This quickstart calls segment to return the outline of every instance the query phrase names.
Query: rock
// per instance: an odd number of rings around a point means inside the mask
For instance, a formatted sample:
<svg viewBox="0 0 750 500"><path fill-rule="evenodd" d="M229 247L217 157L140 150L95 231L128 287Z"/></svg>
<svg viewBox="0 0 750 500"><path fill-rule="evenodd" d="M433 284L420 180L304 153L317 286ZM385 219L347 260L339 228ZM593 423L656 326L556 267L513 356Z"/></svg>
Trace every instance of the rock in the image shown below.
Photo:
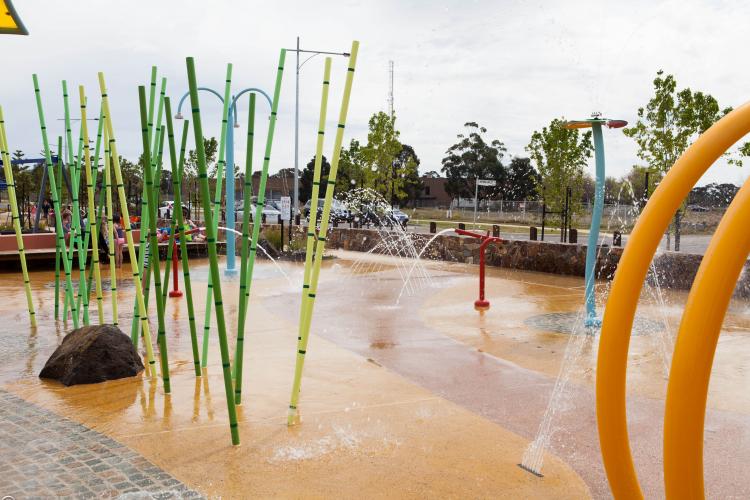
<svg viewBox="0 0 750 500"><path fill-rule="evenodd" d="M55 379L67 386L100 382L135 376L144 369L143 363L130 338L114 325L98 325L81 327L69 333L48 360L39 375L40 378Z"/></svg>

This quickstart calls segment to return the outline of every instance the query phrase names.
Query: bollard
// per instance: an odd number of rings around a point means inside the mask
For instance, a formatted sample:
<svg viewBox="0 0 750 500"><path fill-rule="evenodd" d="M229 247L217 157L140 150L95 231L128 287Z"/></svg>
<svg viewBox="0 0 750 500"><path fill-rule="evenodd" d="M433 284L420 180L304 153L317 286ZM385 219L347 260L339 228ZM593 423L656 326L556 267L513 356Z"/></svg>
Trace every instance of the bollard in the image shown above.
<svg viewBox="0 0 750 500"><path fill-rule="evenodd" d="M295 225L300 225L300 221L301 219L300 214L296 214L295 217Z"/></svg>
<svg viewBox="0 0 750 500"><path fill-rule="evenodd" d="M537 228L533 226L532 226L528 229L530 229L529 239L532 241L536 241L537 239Z"/></svg>
<svg viewBox="0 0 750 500"><path fill-rule="evenodd" d="M267 223L266 222L267 217L265 213L263 213L261 219L261 223L263 224Z"/></svg>
<svg viewBox="0 0 750 500"><path fill-rule="evenodd" d="M433 221L429 223L429 232L433 234L437 232L437 223Z"/></svg>
<svg viewBox="0 0 750 500"><path fill-rule="evenodd" d="M283 253L284 247L284 220L280 218L279 219L280 229L281 249L280 249Z"/></svg>
<svg viewBox="0 0 750 500"><path fill-rule="evenodd" d="M178 288L178 255L177 238L173 238L172 258L172 262L173 288L168 294L170 298L182 297L183 293ZM165 283L165 286L168 286L168 283Z"/></svg>
<svg viewBox="0 0 750 500"><path fill-rule="evenodd" d="M459 223L458 225L458 229L463 230L465 230L465 224L463 223Z"/></svg>
<svg viewBox="0 0 750 500"><path fill-rule="evenodd" d="M493 237L497 237L496 238L500 236L500 226L498 225L493 225L492 228L492 233Z"/></svg>
<svg viewBox="0 0 750 500"><path fill-rule="evenodd" d="M620 232L618 231L614 231L613 236L613 246L621 247L622 243L622 236Z"/></svg>
<svg viewBox="0 0 750 500"><path fill-rule="evenodd" d="M332 227L337 228L338 226L338 219L333 219Z"/></svg>
<svg viewBox="0 0 750 500"><path fill-rule="evenodd" d="M577 244L577 229L573 228L569 229L569 243L576 244Z"/></svg>

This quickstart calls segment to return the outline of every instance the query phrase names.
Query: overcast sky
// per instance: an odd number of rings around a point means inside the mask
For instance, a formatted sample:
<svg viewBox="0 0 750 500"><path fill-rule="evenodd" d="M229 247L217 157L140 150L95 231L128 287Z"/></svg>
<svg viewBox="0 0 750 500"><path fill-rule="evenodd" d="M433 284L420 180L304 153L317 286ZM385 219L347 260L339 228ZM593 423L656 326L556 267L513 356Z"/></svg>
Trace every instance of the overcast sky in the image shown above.
<svg viewBox="0 0 750 500"><path fill-rule="evenodd" d="M505 142L511 155L521 156L532 132L556 117L579 118L600 110L605 116L633 121L638 107L644 105L652 94L652 81L659 67L675 75L679 86L702 90L716 96L721 106L738 106L750 97L750 65L745 61L750 3L713 1L453 1L401 0L316 2L176 1L136 1L80 0L75 2L15 0L15 6L32 36L4 36L0 37L0 103L4 109L11 150L22 149L30 156L41 148L31 75L38 72L50 131L55 137L62 132L61 79L67 79L75 98L72 109L77 110L77 85L83 84L98 105L97 70L106 73L120 153L133 160L140 154L137 85L147 84L152 64L168 79L168 93L175 102L186 92L185 56L196 57L199 84L222 90L227 61L234 64L233 88L259 87L272 93L280 47L292 48L300 35L303 49L348 51L354 38L361 43L345 140L366 140L367 121L373 112L387 109L389 59L395 62L395 108L402 141L412 145L421 159L421 171L440 170L442 157L466 121L475 121L488 128L488 134ZM300 86L300 168L313 156L324 58L318 56L303 65ZM294 53L288 54L270 170L294 166ZM636 162L634 142L616 130L605 130L608 175L621 176ZM328 117L336 119L345 75L345 58L334 57ZM741 169L721 163L712 167L700 182L743 182L749 168ZM204 134L219 136L220 102L204 93L202 100ZM243 99L240 110L242 128L237 129L236 163L244 165L246 104ZM330 157L335 124L330 120L326 154ZM264 141L266 120L262 120L260 138ZM259 100L259 111L268 107Z"/></svg>

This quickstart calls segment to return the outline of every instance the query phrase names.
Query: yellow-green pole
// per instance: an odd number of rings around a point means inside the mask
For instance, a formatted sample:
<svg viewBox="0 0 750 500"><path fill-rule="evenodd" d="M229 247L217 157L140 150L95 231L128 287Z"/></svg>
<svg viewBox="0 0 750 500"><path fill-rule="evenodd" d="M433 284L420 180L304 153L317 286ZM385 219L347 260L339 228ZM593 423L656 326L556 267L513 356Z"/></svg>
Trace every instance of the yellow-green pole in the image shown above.
<svg viewBox="0 0 750 500"><path fill-rule="evenodd" d="M214 304L216 311L219 344L222 363L225 390L230 426L231 437L233 445L239 445L240 439L232 384L232 380L221 287L221 282L219 278L219 270L215 230L210 209L210 197L206 166L206 159L201 122L198 88L193 57L188 57L186 61L189 85L195 142L197 155L200 186L202 201L205 212L207 241L211 273L216 277L214 289Z"/></svg>
<svg viewBox="0 0 750 500"><path fill-rule="evenodd" d="M32 77L35 91L35 96L43 143L47 171L55 214L57 240L62 252L65 248L65 244L61 216L61 208L51 158L45 120L44 115L37 75L33 73ZM71 304L74 329L78 329L78 316L74 299L73 298L73 288L71 274L71 263L61 254L63 262L66 282L66 296Z"/></svg>
<svg viewBox="0 0 750 500"><path fill-rule="evenodd" d="M181 180L183 171L187 140L189 129L189 120L184 120L179 157L178 161L176 157L170 98L168 96L165 100L165 111L169 143L174 192L174 205L176 209L176 220L181 234L185 231L184 217L182 212L181 191ZM192 295L192 288L190 278L186 235L180 234L180 246L183 275L183 284L187 306L194 367L196 376L202 376L201 370L194 309ZM176 227L173 231L173 236L177 235Z"/></svg>
<svg viewBox="0 0 750 500"><path fill-rule="evenodd" d="M111 164L108 136L105 127L104 134L104 182L103 189L105 189L106 195L108 247L108 251L110 268L110 286L112 306L112 320L114 326L118 326L118 306L117 275L115 249L116 244L115 240L114 221L114 216L112 198L112 186L110 170Z"/></svg>
<svg viewBox="0 0 750 500"><path fill-rule="evenodd" d="M285 55L285 51L281 51L277 70L276 79L264 154L264 158L259 182L252 236L250 243L246 274L243 281L245 295L244 299L241 320L238 324L238 335L235 359L235 381L236 385L235 393L241 396L244 341L244 324L247 305L249 298L252 281L255 259L262 220L262 213L265 203L265 191L269 167L280 96ZM245 203L247 206L247 197Z"/></svg>
<svg viewBox="0 0 750 500"><path fill-rule="evenodd" d="M84 86L79 86L79 93L84 145L84 163L87 182L88 220L88 226L86 230L90 233L92 225L96 227L97 220L93 218L95 211L95 205L94 188L89 150L89 140L87 124L86 101ZM104 324L104 319L101 278L100 272L98 244L98 235L90 235L92 247L92 260L96 291L97 309L99 324Z"/></svg>
<svg viewBox="0 0 750 500"><path fill-rule="evenodd" d="M320 180L321 176L325 126L327 114L327 105L331 64L331 58L326 58L325 64L319 122L311 199L309 219L306 242L306 255L300 311L300 318L306 317L306 312L310 304L308 294L310 287L310 278L313 262L314 249L316 238L317 214ZM303 333L303 321L300 321L298 335L298 351L304 348L301 344Z"/></svg>
<svg viewBox="0 0 750 500"><path fill-rule="evenodd" d="M31 326L36 327L37 325L26 260L22 231L18 210L12 166L2 108L0 105L0 155L2 158L4 168L5 176L12 216L13 225L16 236L17 245L20 259L26 297Z"/></svg>
<svg viewBox="0 0 750 500"><path fill-rule="evenodd" d="M215 195L213 205L213 213L214 233L218 235L218 223L221 211L222 185L225 163L225 143L228 124L228 116L231 94L232 63L227 65L225 83L225 87L223 101L222 124L218 149L218 157L216 178ZM209 273L205 312L202 350L201 357L202 367L206 367L207 363L211 316L211 303L212 299L214 282L218 281L221 278L210 270Z"/></svg>
<svg viewBox="0 0 750 500"><path fill-rule="evenodd" d="M71 219L71 229L69 258L72 262L76 253L78 257L79 279L78 298L83 300L83 319L84 325L89 325L88 302L88 291L86 287L85 259L84 257L85 253L82 247L82 235L79 194L80 190L80 162L83 151L83 140L82 133L84 124L82 122L79 134L79 141L78 154L73 162L74 170L71 174L73 213ZM67 87L67 82L63 79L62 84L66 127L66 131L72 144L70 125L69 98ZM73 161L72 152L69 148L69 156ZM77 249L77 253L73 251L74 245Z"/></svg>
<svg viewBox="0 0 750 500"><path fill-rule="evenodd" d="M161 297L161 281L159 261L159 253L157 231L157 215L156 196L154 190L154 174L150 166L150 149L148 133L146 90L144 86L139 86L139 98L142 132L144 173L149 204L149 227L151 252L149 258L149 266L153 269L155 289L155 300L157 308L157 314L158 330L157 339L159 346L161 370L165 393L170 393L171 391L164 317L164 303ZM161 137L164 138L164 130L161 130ZM159 164L157 159L157 167Z"/></svg>
<svg viewBox="0 0 750 500"><path fill-rule="evenodd" d="M102 104L105 116L105 123L110 149L110 155L113 165L122 215L124 220L126 238L136 294L136 300L138 304L144 339L146 346L148 367L150 376L156 376L156 370L150 331L141 284L140 275L136 264L137 260L133 239L128 206L124 188L122 175L113 127L112 120L104 74L99 72L98 77L102 100Z"/></svg>
<svg viewBox="0 0 750 500"><path fill-rule="evenodd" d="M325 198L320 228L315 248L314 262L310 280L310 287L307 292L309 302L300 321L301 322L294 379L289 409L288 424L293 424L298 414L297 410L302 373L309 336L310 326L322 260L325 249L325 244L331 207L342 145L344 131L350 98L359 45L359 41L354 41L351 48L346 80L338 122L330 171L327 181ZM311 215L316 207L311 206Z"/></svg>

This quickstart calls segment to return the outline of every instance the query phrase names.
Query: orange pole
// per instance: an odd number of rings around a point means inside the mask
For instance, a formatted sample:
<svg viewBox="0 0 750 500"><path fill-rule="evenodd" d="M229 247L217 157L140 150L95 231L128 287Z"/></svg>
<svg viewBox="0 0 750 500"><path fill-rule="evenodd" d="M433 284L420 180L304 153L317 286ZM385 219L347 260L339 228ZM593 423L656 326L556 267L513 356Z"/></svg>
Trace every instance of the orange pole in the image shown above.
<svg viewBox="0 0 750 500"><path fill-rule="evenodd" d="M707 169L739 139L750 131L750 104L744 104L717 122L697 139L671 168L653 194L637 222L626 246L613 281L604 315L599 346L596 381L596 401L598 429L603 462L614 498L643 498L632 458L628 435L626 411L626 376L630 336L637 304L648 269L662 236L682 201Z"/></svg>

